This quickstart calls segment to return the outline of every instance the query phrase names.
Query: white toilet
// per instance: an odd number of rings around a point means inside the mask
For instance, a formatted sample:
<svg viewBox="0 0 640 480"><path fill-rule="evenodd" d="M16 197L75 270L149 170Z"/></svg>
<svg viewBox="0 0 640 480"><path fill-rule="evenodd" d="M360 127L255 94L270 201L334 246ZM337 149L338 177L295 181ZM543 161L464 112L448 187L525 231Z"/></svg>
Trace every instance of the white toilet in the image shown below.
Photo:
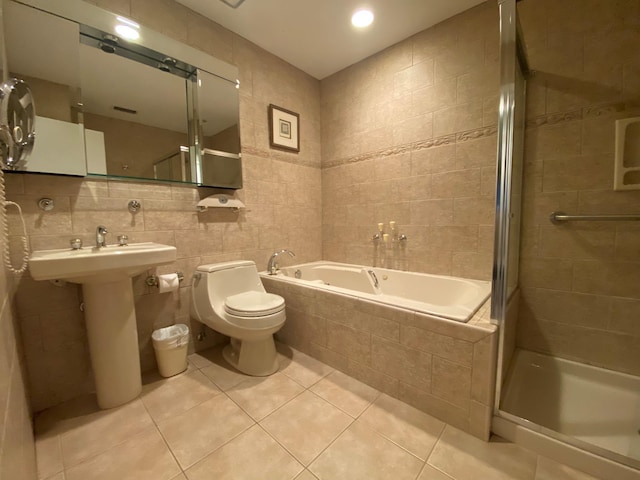
<svg viewBox="0 0 640 480"><path fill-rule="evenodd" d="M259 277L255 263L251 261L235 261L199 266L194 274L192 290L191 316L216 331L232 338L231 342L223 351L224 359L238 370L246 374L256 376L268 376L279 370L273 334L281 328L285 321L285 303L282 297L266 292Z"/></svg>

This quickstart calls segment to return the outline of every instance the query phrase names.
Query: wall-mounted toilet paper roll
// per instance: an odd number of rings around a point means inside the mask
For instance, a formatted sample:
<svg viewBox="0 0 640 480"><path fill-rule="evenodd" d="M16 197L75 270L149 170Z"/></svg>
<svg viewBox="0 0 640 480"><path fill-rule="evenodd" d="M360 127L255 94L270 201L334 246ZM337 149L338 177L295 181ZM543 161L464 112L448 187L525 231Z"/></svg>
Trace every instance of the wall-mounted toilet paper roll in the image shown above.
<svg viewBox="0 0 640 480"><path fill-rule="evenodd" d="M175 291L179 290L179 279L177 273L171 273L169 274L158 275L158 285L159 293L163 293Z"/></svg>

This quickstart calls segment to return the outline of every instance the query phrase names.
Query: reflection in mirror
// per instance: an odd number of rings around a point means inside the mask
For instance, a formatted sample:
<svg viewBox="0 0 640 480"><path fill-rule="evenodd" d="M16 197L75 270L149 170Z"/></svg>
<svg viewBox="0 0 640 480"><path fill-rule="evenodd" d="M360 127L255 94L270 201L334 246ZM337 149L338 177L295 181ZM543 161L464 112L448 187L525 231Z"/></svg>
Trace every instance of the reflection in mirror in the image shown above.
<svg viewBox="0 0 640 480"><path fill-rule="evenodd" d="M31 88L37 106L36 129L36 140L32 153L22 168L27 171L63 173L73 175L86 175L83 131L79 121L78 108L80 97L78 27L76 23L12 2L7 2L4 14L6 18L4 23L8 62L10 74L26 81Z"/></svg>
<svg viewBox="0 0 640 480"><path fill-rule="evenodd" d="M30 82L39 113L46 121L37 120L36 147L26 166L27 171L81 175L93 175L170 181L225 188L242 188L240 152L237 68L140 26L140 40L128 42L110 32L120 17L80 1L50 2L46 0L23 0L20 4L11 0L6 11L8 57L11 73ZM38 147L45 152L46 162L37 162ZM29 41L24 40L24 31L29 31ZM67 166L72 158L74 167Z"/></svg>
<svg viewBox="0 0 640 480"><path fill-rule="evenodd" d="M96 149L100 154L100 147L104 149L105 164L101 166L99 161L93 157L88 158L90 174L103 174L143 178L154 178L154 165L157 161L177 154L181 146L188 146L186 85L184 78L88 45L80 44L80 72L85 131L98 132L103 138L103 146L97 141ZM191 178L163 178L188 181Z"/></svg>
<svg viewBox="0 0 640 480"><path fill-rule="evenodd" d="M198 182L209 186L214 180L219 187L238 188L242 187L242 174L240 154L239 120L238 116L239 108L238 94L230 94L238 89L238 84L199 69L197 73L198 77L197 102L196 114L200 127L199 158L200 166L196 169L201 175Z"/></svg>

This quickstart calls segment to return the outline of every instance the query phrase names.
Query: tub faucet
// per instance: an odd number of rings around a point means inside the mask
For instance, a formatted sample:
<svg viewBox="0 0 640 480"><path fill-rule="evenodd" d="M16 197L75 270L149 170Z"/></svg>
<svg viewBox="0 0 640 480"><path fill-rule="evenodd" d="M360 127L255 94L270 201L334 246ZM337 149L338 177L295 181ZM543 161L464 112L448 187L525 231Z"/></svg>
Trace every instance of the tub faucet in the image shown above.
<svg viewBox="0 0 640 480"><path fill-rule="evenodd" d="M269 259L267 267L267 271L269 275L275 275L279 267L277 260L279 255L283 253L287 253L290 257L295 257L295 255L291 250L282 249L281 251L273 253Z"/></svg>
<svg viewBox="0 0 640 480"><path fill-rule="evenodd" d="M105 226L99 225L96 229L96 247L98 248L107 246L106 242L106 238L105 236L108 232L107 228Z"/></svg>

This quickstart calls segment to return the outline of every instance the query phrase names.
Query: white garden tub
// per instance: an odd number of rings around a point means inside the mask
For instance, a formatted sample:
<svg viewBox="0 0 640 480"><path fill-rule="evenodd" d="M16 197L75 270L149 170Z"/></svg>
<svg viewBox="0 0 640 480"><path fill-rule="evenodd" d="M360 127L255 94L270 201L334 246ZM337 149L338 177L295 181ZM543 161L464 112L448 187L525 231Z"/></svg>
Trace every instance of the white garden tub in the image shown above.
<svg viewBox="0 0 640 480"><path fill-rule="evenodd" d="M321 261L282 268L278 273L278 277L288 281L296 282L366 299L381 303L466 323L486 300L490 296L491 282L411 272Z"/></svg>

